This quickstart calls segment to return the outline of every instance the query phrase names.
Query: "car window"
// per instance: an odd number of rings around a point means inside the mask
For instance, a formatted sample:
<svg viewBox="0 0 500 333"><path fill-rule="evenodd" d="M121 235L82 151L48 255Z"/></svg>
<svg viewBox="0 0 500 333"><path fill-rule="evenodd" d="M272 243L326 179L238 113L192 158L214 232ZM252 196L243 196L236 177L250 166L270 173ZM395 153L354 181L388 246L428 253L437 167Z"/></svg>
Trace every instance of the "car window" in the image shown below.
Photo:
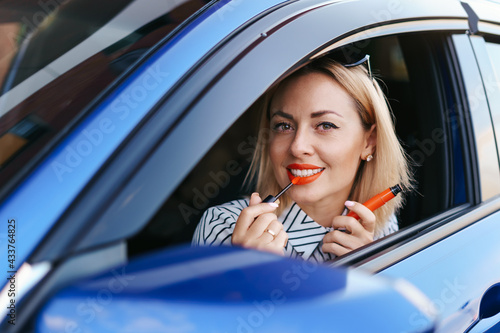
<svg viewBox="0 0 500 333"><path fill-rule="evenodd" d="M397 134L404 146L413 166L416 188L415 192L408 196L405 206L398 216L400 229L406 228L468 201L466 183L466 170L464 159L462 112L458 102L458 93L453 83L456 79L448 64L450 51L445 47L447 35L435 33L412 34L375 38L350 45L346 52L351 52L353 48L371 55L371 66L376 77L381 80L394 116ZM258 99L226 132L197 165L142 231L129 240L129 251L132 256L150 250L191 240L193 232L206 208L249 195L253 189L243 185L259 135L266 135L258 129L258 111L263 99Z"/></svg>
<svg viewBox="0 0 500 333"><path fill-rule="evenodd" d="M143 1L119 0L107 5L96 12L93 4L85 1L56 2L48 3L27 1L22 7L17 8L10 3L0 4L0 30L1 34L0 65L0 183L4 184L18 173L49 145L56 135L68 129L68 125L80 117L87 106L113 82L153 46L176 28L187 18L208 2L201 0L185 0L144 5Z"/></svg>

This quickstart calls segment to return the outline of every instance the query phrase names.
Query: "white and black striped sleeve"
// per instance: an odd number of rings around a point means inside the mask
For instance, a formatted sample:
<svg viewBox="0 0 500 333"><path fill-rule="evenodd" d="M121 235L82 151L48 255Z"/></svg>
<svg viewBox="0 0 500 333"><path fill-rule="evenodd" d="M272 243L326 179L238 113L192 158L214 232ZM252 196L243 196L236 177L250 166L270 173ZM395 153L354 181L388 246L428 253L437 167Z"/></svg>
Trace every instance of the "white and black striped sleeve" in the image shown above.
<svg viewBox="0 0 500 333"><path fill-rule="evenodd" d="M192 245L195 246L208 246L231 245L231 237L237 220L243 208L248 206L248 200L235 200L224 204L207 209L202 216L193 236Z"/></svg>

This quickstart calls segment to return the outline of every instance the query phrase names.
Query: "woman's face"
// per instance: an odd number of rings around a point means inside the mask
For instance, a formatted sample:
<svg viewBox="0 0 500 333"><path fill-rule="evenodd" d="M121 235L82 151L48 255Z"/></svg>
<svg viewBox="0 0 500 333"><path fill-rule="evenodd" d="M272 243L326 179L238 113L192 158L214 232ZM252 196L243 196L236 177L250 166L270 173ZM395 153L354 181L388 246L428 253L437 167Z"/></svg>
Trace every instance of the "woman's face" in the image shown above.
<svg viewBox="0 0 500 333"><path fill-rule="evenodd" d="M271 134L270 139L270 156L276 178L281 187L285 187L295 176L301 176L298 186L294 186L286 193L298 204L309 205L322 202L329 203L334 198L345 200L348 196L361 160L374 151L375 143L374 125L370 131L364 130L353 100L343 88L330 77L321 73L311 73L286 80L278 89L271 102L270 115Z"/></svg>

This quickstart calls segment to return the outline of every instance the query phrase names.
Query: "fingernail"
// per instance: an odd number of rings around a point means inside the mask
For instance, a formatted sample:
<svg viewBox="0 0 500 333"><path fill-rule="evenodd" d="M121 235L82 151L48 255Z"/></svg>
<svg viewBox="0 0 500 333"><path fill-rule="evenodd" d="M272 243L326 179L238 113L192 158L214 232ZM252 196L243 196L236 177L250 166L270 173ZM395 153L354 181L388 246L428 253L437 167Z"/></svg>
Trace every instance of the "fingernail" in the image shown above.
<svg viewBox="0 0 500 333"><path fill-rule="evenodd" d="M279 207L279 203L278 205L276 202L272 202L268 204L276 208Z"/></svg>
<svg viewBox="0 0 500 333"><path fill-rule="evenodd" d="M258 192L254 192L251 194L251 198L252 197L256 195L258 195Z"/></svg>
<svg viewBox="0 0 500 333"><path fill-rule="evenodd" d="M280 199L278 199L274 202L279 205L280 203Z"/></svg>
<svg viewBox="0 0 500 333"><path fill-rule="evenodd" d="M351 201L346 201L345 204L346 207L351 207L355 205L355 203Z"/></svg>

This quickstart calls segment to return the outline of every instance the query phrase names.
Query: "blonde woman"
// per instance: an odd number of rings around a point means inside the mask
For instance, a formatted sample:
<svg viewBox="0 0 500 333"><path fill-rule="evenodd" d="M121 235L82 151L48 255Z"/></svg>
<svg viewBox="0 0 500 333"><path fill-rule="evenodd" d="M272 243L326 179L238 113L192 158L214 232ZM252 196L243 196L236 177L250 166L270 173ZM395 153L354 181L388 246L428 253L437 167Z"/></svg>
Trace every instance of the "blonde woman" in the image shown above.
<svg viewBox="0 0 500 333"><path fill-rule="evenodd" d="M319 262L330 260L396 231L398 227L395 212L402 204L402 197L398 196L374 212L361 204L376 194L396 184L409 189L410 179L405 154L395 134L390 112L379 86L364 66L348 67L327 58L322 58L307 65L280 82L264 96L264 108L261 120L261 128L270 130L268 139L261 134L249 172L249 178L257 183L256 192L247 199L236 200L208 209L204 214L195 232L193 240L193 245L236 245ZM263 203L262 198L277 193L296 177L300 177L299 183L291 187L280 199L280 203ZM345 208L359 215L359 220L345 215Z"/></svg>

